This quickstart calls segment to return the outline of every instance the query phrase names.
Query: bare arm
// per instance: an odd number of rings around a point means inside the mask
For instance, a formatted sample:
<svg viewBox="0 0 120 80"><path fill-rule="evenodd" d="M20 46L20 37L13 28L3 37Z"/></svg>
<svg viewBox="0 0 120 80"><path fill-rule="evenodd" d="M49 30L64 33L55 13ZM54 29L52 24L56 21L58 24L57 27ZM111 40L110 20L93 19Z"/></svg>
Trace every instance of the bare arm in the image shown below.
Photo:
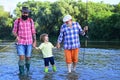
<svg viewBox="0 0 120 80"><path fill-rule="evenodd" d="M56 46L58 48L60 48L60 43L62 42L63 38L63 33L64 31L61 25L60 33L58 37L58 38Z"/></svg>
<svg viewBox="0 0 120 80"><path fill-rule="evenodd" d="M15 35L17 42L19 39L19 38L17 34L18 33L13 32L14 37Z"/></svg>
<svg viewBox="0 0 120 80"><path fill-rule="evenodd" d="M33 46L35 49L36 45L36 34L33 34Z"/></svg>

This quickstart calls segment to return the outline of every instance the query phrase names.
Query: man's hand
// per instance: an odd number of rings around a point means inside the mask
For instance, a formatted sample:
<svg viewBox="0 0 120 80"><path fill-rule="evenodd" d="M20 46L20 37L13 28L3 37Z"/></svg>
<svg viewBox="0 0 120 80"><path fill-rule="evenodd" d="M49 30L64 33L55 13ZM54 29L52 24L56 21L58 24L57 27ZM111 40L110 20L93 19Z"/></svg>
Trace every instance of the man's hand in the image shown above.
<svg viewBox="0 0 120 80"><path fill-rule="evenodd" d="M60 48L60 43L57 43L56 47L59 48Z"/></svg>
<svg viewBox="0 0 120 80"><path fill-rule="evenodd" d="M17 41L20 39L17 35L16 40Z"/></svg>
<svg viewBox="0 0 120 80"><path fill-rule="evenodd" d="M17 34L18 33L14 33L13 31L13 34L16 38L17 43L20 38Z"/></svg>
<svg viewBox="0 0 120 80"><path fill-rule="evenodd" d="M84 30L84 32L88 31L88 26L85 26L83 30Z"/></svg>

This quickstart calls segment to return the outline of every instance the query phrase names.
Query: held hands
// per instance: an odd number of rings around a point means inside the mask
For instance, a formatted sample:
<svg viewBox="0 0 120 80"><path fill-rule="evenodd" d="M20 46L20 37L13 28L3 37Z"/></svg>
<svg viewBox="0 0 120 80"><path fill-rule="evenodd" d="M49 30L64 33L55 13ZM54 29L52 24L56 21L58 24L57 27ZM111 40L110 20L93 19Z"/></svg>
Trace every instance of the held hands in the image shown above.
<svg viewBox="0 0 120 80"><path fill-rule="evenodd" d="M40 49L37 47L35 47L35 49Z"/></svg>
<svg viewBox="0 0 120 80"><path fill-rule="evenodd" d="M60 48L60 43L57 43L56 47L59 48Z"/></svg>

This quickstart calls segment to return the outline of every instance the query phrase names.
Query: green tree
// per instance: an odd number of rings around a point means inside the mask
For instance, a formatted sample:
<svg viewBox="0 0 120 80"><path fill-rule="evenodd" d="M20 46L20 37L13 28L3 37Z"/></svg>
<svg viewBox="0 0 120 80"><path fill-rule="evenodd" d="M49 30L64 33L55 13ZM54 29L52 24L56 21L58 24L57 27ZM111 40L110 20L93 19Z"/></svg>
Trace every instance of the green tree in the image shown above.
<svg viewBox="0 0 120 80"><path fill-rule="evenodd" d="M11 33L10 35L12 27L13 19L11 17L9 12L4 11L4 10L3 6L0 6L0 33L1 31L0 35L0 39L9 39L11 35Z"/></svg>
<svg viewBox="0 0 120 80"><path fill-rule="evenodd" d="M73 21L76 21L80 23L83 28L86 25L90 26L89 27L89 33L88 33L90 40L119 40L119 29L120 19L119 21L120 13L120 3L116 5L104 4L104 2L96 3L90 1L86 4L87 3L80 1L82 0L59 0L55 2L51 2L45 1L46 2L39 1L29 0L22 3L20 2L18 3L16 9L15 8L14 13L16 16L15 18L11 18L10 13L4 11L4 9L1 5L0 8L0 12L1 10L0 17L0 26L1 30L6 29L11 29L12 24L15 19L21 16L21 11L22 6L27 6L31 10L30 17L34 20L36 29L37 31L37 36L38 36L42 33L48 33L51 37L49 38L54 38L58 36L60 27L63 23L62 20L65 15L68 14L72 15L73 19ZM5 38L7 34L3 33L1 38L1 33L0 35L1 39L4 35ZM117 33L114 32L116 31Z"/></svg>
<svg viewBox="0 0 120 80"><path fill-rule="evenodd" d="M115 6L114 12L116 13L119 13L120 15L120 3L116 5Z"/></svg>

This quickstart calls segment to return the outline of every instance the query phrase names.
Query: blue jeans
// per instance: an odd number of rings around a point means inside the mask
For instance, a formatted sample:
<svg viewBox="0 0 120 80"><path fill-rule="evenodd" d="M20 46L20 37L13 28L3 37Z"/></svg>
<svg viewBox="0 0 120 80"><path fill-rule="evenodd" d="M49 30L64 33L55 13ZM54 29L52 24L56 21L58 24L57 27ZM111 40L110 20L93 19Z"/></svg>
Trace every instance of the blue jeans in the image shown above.
<svg viewBox="0 0 120 80"><path fill-rule="evenodd" d="M28 45L26 45L18 44L17 47L17 52L19 56L22 55L24 55L26 57L31 57L32 49L32 44Z"/></svg>

